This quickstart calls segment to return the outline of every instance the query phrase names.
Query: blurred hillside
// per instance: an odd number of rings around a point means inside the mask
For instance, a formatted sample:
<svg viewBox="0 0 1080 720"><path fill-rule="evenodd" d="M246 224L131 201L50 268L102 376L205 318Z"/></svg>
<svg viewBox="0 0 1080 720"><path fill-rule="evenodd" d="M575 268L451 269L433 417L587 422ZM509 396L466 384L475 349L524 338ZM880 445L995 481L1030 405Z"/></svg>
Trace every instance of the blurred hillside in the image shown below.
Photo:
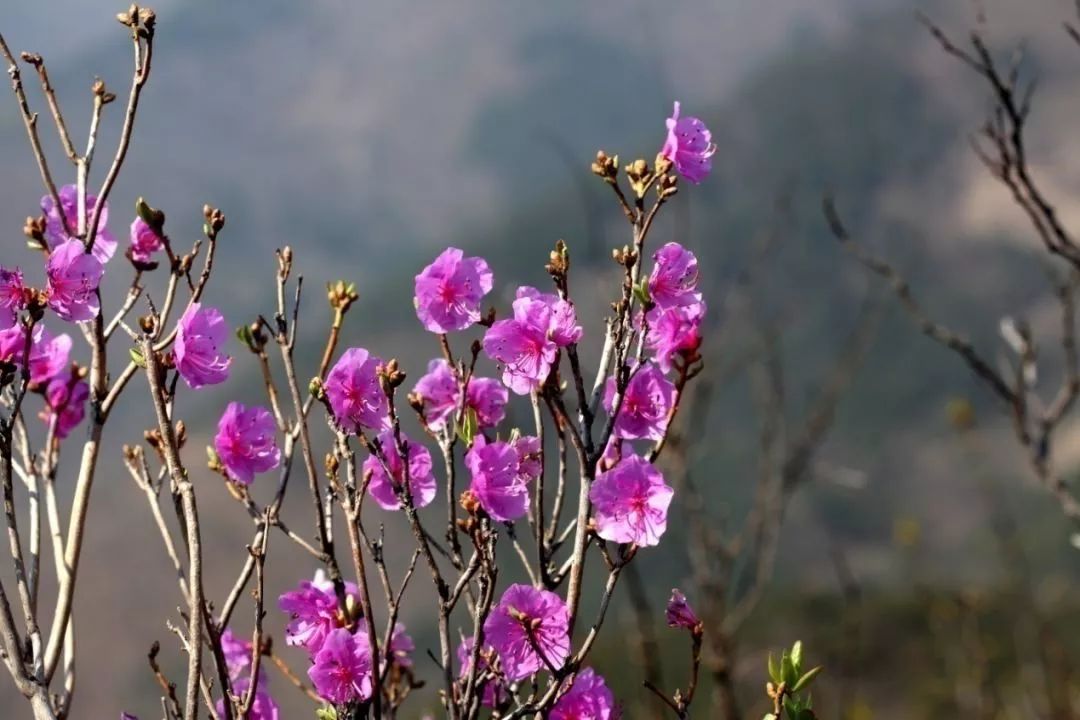
<svg viewBox="0 0 1080 720"><path fill-rule="evenodd" d="M609 249L627 241L614 202L586 168L595 150L651 158L662 140L663 120L675 98L708 122L720 147L710 182L682 193L657 226L656 242L675 238L697 251L716 330L707 347L709 367L719 370L755 346L763 323L780 328L793 420L810 403L872 285L829 236L819 211L822 192L831 190L858 238L895 261L933 312L995 354L998 316L1021 310L1039 333L1055 331L1039 262L1019 211L972 159L966 140L987 109L980 87L932 44L907 3L859 0L583 4L568 0L520 5L494 2L369 6L340 1L199 2L161 2L154 72L126 170L112 197L111 229L123 238L135 196L164 207L176 242L195 238L204 201L222 207L229 218L211 298L236 325L267 307L273 248L290 244L307 279L308 361L321 350L322 283L342 277L358 282L361 294L343 339L401 359L415 378L436 349L411 313L412 275L441 247L451 243L490 260L503 306L516 285L546 282L542 265L555 238L566 238L575 261L574 289L591 337L597 337L599 312L616 287ZM762 647L779 646L803 629L841 670L854 657L827 631L847 612L831 553L839 547L864 594L863 653L898 644L911 686L887 683L897 660L862 675L877 717L947 717L956 707L947 691L932 685L943 671L925 620L931 609L964 593L993 593L1004 577L991 527L987 484L1017 518L1041 603L1064 622L1076 615L1060 589L1079 575L1057 507L1031 485L993 405L955 358L928 342L887 297L888 312L819 460L819 478L796 497L783 537L776 589L759 614L775 619L752 626L738 675L751 699L759 695ZM106 457L86 557L88 582L79 592L81 676L75 717L114 717L123 708L150 716L155 701L144 653L155 638L179 658L156 610L176 601L146 509L114 457ZM1028 69L1039 76L1031 153L1067 218L1080 219L1080 139L1070 134L1080 101L1075 70L1080 60L1059 27L1072 10L1065 0L1018 4L986 2L991 34L1003 51L1026 39ZM44 53L72 127L81 128L89 113L88 85L97 74L119 93L129 73L129 49L107 3L49 0L0 10L0 29L14 47ZM693 471L718 514L739 521L757 461L757 415L745 374L717 393L704 427L686 429L698 442ZM13 101L0 104L1 222L12 238L3 262L17 262L18 230L42 194ZM208 488L203 503L221 562L210 561L210 592L221 596L250 535L246 517L221 489ZM676 522L669 545L641 558L654 604L689 573ZM221 408L215 393L184 396L195 465ZM272 545L268 594L274 596L312 570L308 561L280 543ZM952 396L970 396L981 421L975 444L951 432L943 406ZM106 441L116 448L148 425L136 385ZM962 35L973 19L968 2L916 3ZM287 719L305 717L306 706L275 678ZM916 549L894 542L898 520L920 527ZM237 371L228 391L253 402L259 389ZM1008 627L1016 610L1006 598L994 607L993 626ZM405 614L426 647L421 608ZM611 659L623 652L615 632L602 650ZM762 262L754 254L769 233L777 237ZM622 691L633 699L637 678L627 671ZM851 698L842 685L826 686L826 696ZM117 130L111 124L101 147L110 148ZM0 682L0 704L14 691Z"/></svg>

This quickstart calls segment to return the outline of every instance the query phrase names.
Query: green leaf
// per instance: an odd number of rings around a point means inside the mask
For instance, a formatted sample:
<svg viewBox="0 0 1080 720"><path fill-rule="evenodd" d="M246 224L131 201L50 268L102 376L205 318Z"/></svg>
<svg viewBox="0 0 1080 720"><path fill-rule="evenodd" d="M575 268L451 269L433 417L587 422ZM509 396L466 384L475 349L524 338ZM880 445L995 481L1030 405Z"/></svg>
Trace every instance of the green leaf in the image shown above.
<svg viewBox="0 0 1080 720"><path fill-rule="evenodd" d="M335 709L331 707L324 707L316 710L316 716L317 720L337 720L337 714Z"/></svg>
<svg viewBox="0 0 1080 720"><path fill-rule="evenodd" d="M780 667L772 653L770 652L768 656L768 671L770 678L774 684L779 684L782 680Z"/></svg>
<svg viewBox="0 0 1080 720"><path fill-rule="evenodd" d="M141 352L138 348L129 348L129 355L131 360L137 367L146 368L146 361Z"/></svg>
<svg viewBox="0 0 1080 720"><path fill-rule="evenodd" d="M776 717L773 713L769 713L764 716L763 720L776 720Z"/></svg>
<svg viewBox="0 0 1080 720"><path fill-rule="evenodd" d="M801 673L802 657L802 651L803 647L801 641L796 641L792 647L790 654L791 660L795 670L796 674Z"/></svg>
<svg viewBox="0 0 1080 720"><path fill-rule="evenodd" d="M645 305L649 303L651 299L649 291L645 280L639 284L634 286L633 293L640 304Z"/></svg>
<svg viewBox="0 0 1080 720"><path fill-rule="evenodd" d="M792 687L798 679L798 676L795 671L793 662L786 652L782 657L781 668L781 675L783 683L788 687Z"/></svg>
<svg viewBox="0 0 1080 720"><path fill-rule="evenodd" d="M798 712L795 720L816 720L816 716L809 708L805 708Z"/></svg>
<svg viewBox="0 0 1080 720"><path fill-rule="evenodd" d="M805 673L799 678L792 688L791 692L798 692L808 686L819 673L823 670L823 666L816 666Z"/></svg>
<svg viewBox="0 0 1080 720"><path fill-rule="evenodd" d="M162 235L165 216L161 210L153 208L146 202L144 198L139 197L136 202L136 214L158 235Z"/></svg>
<svg viewBox="0 0 1080 720"><path fill-rule="evenodd" d="M478 419L476 411L469 407L466 411L462 422L456 424L456 432L458 436L467 446L471 446L478 431Z"/></svg>
<svg viewBox="0 0 1080 720"><path fill-rule="evenodd" d="M253 350L255 349L255 344L254 335L249 324L241 324L236 330L236 336L242 344Z"/></svg>

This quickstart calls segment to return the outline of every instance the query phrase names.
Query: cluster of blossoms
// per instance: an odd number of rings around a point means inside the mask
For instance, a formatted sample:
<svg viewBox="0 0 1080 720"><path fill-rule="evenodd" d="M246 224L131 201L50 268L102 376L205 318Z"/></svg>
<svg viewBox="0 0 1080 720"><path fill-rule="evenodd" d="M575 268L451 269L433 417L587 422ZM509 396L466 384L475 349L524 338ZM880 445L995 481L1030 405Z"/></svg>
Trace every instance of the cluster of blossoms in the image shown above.
<svg viewBox="0 0 1080 720"><path fill-rule="evenodd" d="M414 303L421 326L440 337L444 357L431 360L408 396L426 433L444 444L456 436L464 439L469 484L460 501L468 512L508 525L530 514L531 486L543 472L542 439L514 430L500 437L510 394L540 396L557 384L561 357L574 353L584 334L574 303L563 290L549 294L527 285L516 289L509 318L498 319L481 305L494 286L494 274L486 260L449 247L416 275ZM630 546L656 546L664 532L673 491L653 463L653 453L634 445L647 442L650 450L665 438L690 364L697 360L706 305L698 288L697 258L674 241L654 252L652 269L641 285L643 304L633 322L643 350L627 370L608 378L602 398L612 430L589 493L593 528L598 538ZM387 390L387 363L363 347L344 350L320 384L333 424L344 434L364 436L369 453L362 466L368 495L385 511L427 507L437 495L437 482L429 449L402 431L391 411L392 393ZM484 645L478 648L473 637L462 638L457 650L460 681L474 674L484 706L505 709L511 701L511 686L540 672L559 673L571 657L570 610L558 593L518 583L506 589L483 623ZM367 701L373 693L371 643L359 619L354 587L348 585L344 605L329 582L317 579L281 596L279 606L289 617L287 641L306 650L311 664L308 673L321 697L338 707ZM566 679L547 715L558 720L615 720L620 712L605 681L591 669L583 668ZM680 117L677 103L661 155L686 178L697 183L707 174L715 147L700 120ZM258 431L252 418L248 435L233 429L227 436L242 448L220 441L217 453L232 478L247 483L258 461L268 468L278 461L264 439L273 435L272 417L264 413ZM479 325L484 328L471 364L453 362L447 336ZM388 649L391 662L406 663L412 643L400 628ZM498 379L476 374L476 355L481 351L498 365Z"/></svg>
<svg viewBox="0 0 1080 720"><path fill-rule="evenodd" d="M59 203L49 194L41 199L42 218L28 220L27 229L34 244L46 254L42 290L27 285L21 268L0 267L0 368L28 370L31 390L40 393L44 401L41 417L60 440L69 435L84 419L90 393L83 368L69 364L72 339L67 333L55 335L45 325L45 310L64 322L83 322L92 320L100 314L99 286L105 273L105 266L115 253L117 241L107 229L108 207L103 203L91 253L77 232L79 223L78 194L76 185L65 185L57 192ZM156 245L145 239L146 230L137 231L132 225L132 248L149 260L152 253L163 246L159 237ZM85 200L86 217L91 217L97 208L97 199L88 194Z"/></svg>
<svg viewBox="0 0 1080 720"><path fill-rule="evenodd" d="M360 622L356 585L344 583L345 611L341 611L334 585L319 571L313 581L305 581L295 590L284 593L279 599L279 608L291 618L286 629L286 644L301 647L307 651L311 664L307 672L317 693L328 702L338 706L370 699L373 687L371 646L368 633ZM384 673L387 669L386 664L400 669L412 667L411 654L416 645L400 623L395 625L386 654L381 654Z"/></svg>

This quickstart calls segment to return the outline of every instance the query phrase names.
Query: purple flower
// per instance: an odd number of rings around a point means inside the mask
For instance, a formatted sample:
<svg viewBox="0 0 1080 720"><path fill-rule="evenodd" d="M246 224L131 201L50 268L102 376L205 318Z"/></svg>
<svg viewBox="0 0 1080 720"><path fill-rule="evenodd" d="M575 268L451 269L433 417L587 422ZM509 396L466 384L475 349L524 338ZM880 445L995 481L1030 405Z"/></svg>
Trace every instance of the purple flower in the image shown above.
<svg viewBox="0 0 1080 720"><path fill-rule="evenodd" d="M291 617L286 629L286 644L293 646L303 646L312 656L319 650L328 634L332 631L345 625L345 619L340 611L332 583L317 574L314 581L302 581L296 590L283 593L278 600L279 608ZM346 583L346 595L356 595L357 590L354 584Z"/></svg>
<svg viewBox="0 0 1080 720"><path fill-rule="evenodd" d="M512 439L511 444L518 456L517 475L520 482L526 483L539 477L542 472L542 451L540 439L535 436L518 436Z"/></svg>
<svg viewBox="0 0 1080 720"><path fill-rule="evenodd" d="M676 388L655 365L648 363L633 373L627 386L614 427L615 436L627 439L645 439L657 441L664 437L676 399ZM609 377L605 390L604 405L609 414L613 411L616 391L615 380Z"/></svg>
<svg viewBox="0 0 1080 720"><path fill-rule="evenodd" d="M56 420L56 434L58 438L62 439L68 436L73 429L79 425L85 416L85 406L89 396L89 386L84 380L73 381L70 377L56 377L49 382L45 394L46 408L41 417L48 425Z"/></svg>
<svg viewBox="0 0 1080 720"><path fill-rule="evenodd" d="M440 431L456 418L456 413L460 411L460 385L449 363L443 359L435 359L429 362L427 373L418 380L414 390L423 402L425 420L430 429ZM469 379L466 393L467 407L475 411L479 428L494 427L504 419L508 393L498 380L473 377Z"/></svg>
<svg viewBox="0 0 1080 720"><path fill-rule="evenodd" d="M523 286L518 288L514 305L516 315L519 300L526 299L534 303L542 304L550 309L549 330L549 337L560 347L565 347L579 341L584 333L581 326L577 324L575 307L570 301L561 299L558 295L549 293L542 293L534 287Z"/></svg>
<svg viewBox="0 0 1080 720"><path fill-rule="evenodd" d="M524 395L538 389L546 379L557 356L558 346L551 338L552 310L548 304L523 296L514 302L514 318L495 322L488 330L483 340L483 349L490 357L503 364L502 381L515 393Z"/></svg>
<svg viewBox="0 0 1080 720"><path fill-rule="evenodd" d="M615 702L613 694L601 676L597 674L589 667L581 671L574 677L572 686L556 702L549 715L550 720L618 720L621 713Z"/></svg>
<svg viewBox="0 0 1080 720"><path fill-rule="evenodd" d="M646 344L653 352L653 361L665 372L671 371L673 360L682 353L697 350L701 343L700 329L706 308L705 302L701 301L691 305L673 307L666 310L655 308L647 315L648 329Z"/></svg>
<svg viewBox="0 0 1080 720"><path fill-rule="evenodd" d="M0 325L6 325L0 332L0 362L21 366L25 355L26 345L26 329L20 324L12 320L11 324L0 322ZM0 321L5 320L6 316L0 313Z"/></svg>
<svg viewBox="0 0 1080 720"><path fill-rule="evenodd" d="M227 379L232 358L224 353L228 330L225 319L217 309L212 307L202 308L199 303L192 303L180 318L174 346L175 367L190 388L194 389L223 382Z"/></svg>
<svg viewBox="0 0 1080 720"><path fill-rule="evenodd" d="M389 426L387 398L380 386L376 370L383 362L361 347L347 349L328 374L324 386L336 421L346 431L356 433L362 428L380 430Z"/></svg>
<svg viewBox="0 0 1080 720"><path fill-rule="evenodd" d="M648 288L650 297L657 307L664 309L672 307L691 305L701 301L701 295L697 291L698 273L697 260L694 254L674 241L666 244L654 253L653 258L655 264L648 280Z"/></svg>
<svg viewBox="0 0 1080 720"><path fill-rule="evenodd" d="M463 252L456 248L447 248L429 265L416 276L414 301L418 317L426 330L436 333L446 333L467 328L480 320L480 301L493 288L493 274L484 260L477 257L465 258Z"/></svg>
<svg viewBox="0 0 1080 720"><path fill-rule="evenodd" d="M511 522L525 515L528 509L529 499L527 480L522 474L522 455L514 445L504 441L488 442L482 436L478 436L473 446L465 455L465 463L471 474L470 488L487 514L497 521Z"/></svg>
<svg viewBox="0 0 1080 720"><path fill-rule="evenodd" d="M24 284L21 270L17 268L11 269L0 266L0 308L6 309L12 316L27 305L27 289Z"/></svg>
<svg viewBox="0 0 1080 720"><path fill-rule="evenodd" d="M81 243L74 235L66 232L58 209L51 195L46 195L41 198L41 208L46 218L46 227L44 235L47 245L51 249L70 241L75 240ZM107 203L102 208L96 238L94 242L93 254L103 265L114 255L118 242L106 228L108 217L108 208ZM58 193L63 216L67 222L67 228L73 233L78 232L77 186L73 184L62 186ZM86 218L88 226L96 204L96 196L86 194Z"/></svg>
<svg viewBox="0 0 1080 720"><path fill-rule="evenodd" d="M673 589L666 608L666 620L669 627L679 627L694 630L700 626L701 622L687 602L686 597L677 589Z"/></svg>
<svg viewBox="0 0 1080 720"><path fill-rule="evenodd" d="M256 685L256 689L249 712L245 717L249 720L279 720L279 707L266 689L264 680L261 676ZM234 678L232 685L233 694L243 698L250 685L250 678L246 677ZM224 699L219 699L217 703L217 709L219 716L224 716Z"/></svg>
<svg viewBox="0 0 1080 720"><path fill-rule="evenodd" d="M234 679L241 677L250 663L252 656L252 644L234 634L231 628L227 628L222 634L220 639L222 651L230 677Z"/></svg>
<svg viewBox="0 0 1080 720"><path fill-rule="evenodd" d="M42 325L35 325L32 335L32 342L29 360L31 382L36 384L45 382L56 376L67 366L72 345L72 340L69 335L65 334L54 336Z"/></svg>
<svg viewBox="0 0 1080 720"><path fill-rule="evenodd" d="M352 633L341 627L329 633L313 659L313 664L308 673L317 693L326 701L339 705L358 700L366 700L372 694L372 667L367 634L362 629Z"/></svg>
<svg viewBox="0 0 1080 720"><path fill-rule="evenodd" d="M499 656L506 677L512 681L527 677L543 669L561 668L569 655L570 643L568 631L569 615L566 605L557 594L522 584L515 584L507 588L483 626L486 637Z"/></svg>
<svg viewBox="0 0 1080 720"><path fill-rule="evenodd" d="M230 402L218 422L218 431L214 440L215 450L230 479L248 486L253 480L255 474L265 472L277 467L280 461L280 453L275 437L276 426L272 414L263 407L255 406L248 408L238 402Z"/></svg>
<svg viewBox="0 0 1080 720"><path fill-rule="evenodd" d="M392 663L403 668L407 668L412 667L412 661L410 655L415 649L415 644L412 638L407 634L405 626L401 623L396 623L390 641L388 654Z"/></svg>
<svg viewBox="0 0 1080 720"><path fill-rule="evenodd" d="M388 477L382 463L376 455L370 455L365 460L362 467L364 473L371 473L371 479L367 491L384 510L399 510L402 506L397 493L405 481L404 468L400 454L396 449L393 430L385 430L379 437L386 463L392 477ZM402 433L402 442L407 447L408 465L408 486L414 508L421 508L431 503L436 493L436 482L432 469L432 461L429 451L421 444L413 442Z"/></svg>
<svg viewBox="0 0 1080 720"><path fill-rule="evenodd" d="M86 254L80 240L70 240L54 248L49 257L46 267L48 304L60 318L69 321L85 321L94 318L99 312L99 300L96 292L104 271L101 261L93 255Z"/></svg>
<svg viewBox="0 0 1080 720"><path fill-rule="evenodd" d="M163 238L144 221L136 216L130 227L130 256L132 260L141 263L148 263L153 261L153 255L164 247Z"/></svg>
<svg viewBox="0 0 1080 720"><path fill-rule="evenodd" d="M718 148L712 141L711 133L700 119L693 117L680 118L680 103L675 101L673 115L666 122L668 132L666 140L661 150L661 154L673 163L678 173L694 184L700 183L711 171L711 158Z"/></svg>
<svg viewBox="0 0 1080 720"><path fill-rule="evenodd" d="M496 677L485 679L481 678L489 666L487 658L494 654L494 649L489 645L482 648L478 654L478 664L476 687L483 687L482 704L487 707L496 707L506 702L509 698L506 686L501 680ZM464 680L470 674L472 666L472 651L475 644L475 636L470 636L461 640L456 652L459 663L459 679Z"/></svg>
<svg viewBox="0 0 1080 720"><path fill-rule="evenodd" d="M593 504L598 537L620 543L634 543L640 546L650 546L657 545L666 528L667 511L673 496L673 490L665 484L662 474L648 461L638 456L631 456L625 458L609 470L599 473L590 491L590 499Z"/></svg>

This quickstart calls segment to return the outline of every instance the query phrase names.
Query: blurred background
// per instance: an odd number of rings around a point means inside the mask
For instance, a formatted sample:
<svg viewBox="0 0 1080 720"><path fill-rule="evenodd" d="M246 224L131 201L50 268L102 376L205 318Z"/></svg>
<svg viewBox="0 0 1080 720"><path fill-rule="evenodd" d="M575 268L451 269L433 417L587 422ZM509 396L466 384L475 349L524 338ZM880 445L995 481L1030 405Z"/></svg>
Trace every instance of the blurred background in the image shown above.
<svg viewBox="0 0 1080 720"><path fill-rule="evenodd" d="M272 309L273 249L290 244L308 284L304 361L315 367L329 316L320 290L328 280L355 281L362 297L349 316L342 342L398 357L415 380L439 349L412 314L412 276L447 244L486 257L496 273L495 302L505 308L517 284L545 284L544 263L556 238L566 239L574 261L573 290L590 340L599 343L601 313L620 282L609 251L631 239L609 191L587 171L597 149L652 161L674 99L707 122L719 147L708 182L682 191L662 215L652 242L677 240L697 252L711 316L704 382L665 469L691 481L716 533L735 535L748 517L762 471L760 378L764 366L783 373L782 418L795 438L829 392L828 380L859 345L822 434L783 513L774 563L757 583L752 558L735 560L730 581L711 596L693 572L713 561L678 502L664 544L639 556L636 578L619 594L593 665L614 684L630 718L661 717L640 681L655 672L666 689L686 684L686 638L663 624L663 605L675 585L715 614L727 664L705 674L695 717L720 718L725 672L743 717L766 713L765 655L801 637L810 662L827 666L815 699L823 718L1071 718L1077 682L1080 560L1056 502L1037 486L1000 410L957 358L923 337L897 304L832 240L820 209L822 194L832 192L855 237L902 268L931 314L973 339L989 358L1005 354L997 323L1004 314L1023 316L1050 347L1059 324L1039 245L1022 213L972 154L968 141L990 107L985 89L970 71L946 56L914 16L921 9L961 39L985 12L987 39L1003 57L1022 44L1025 72L1040 79L1030 129L1030 163L1066 222L1080 223L1079 49L1061 28L1076 12L1070 0L919 0L746 0L353 3L346 0L159 0L154 65L124 173L112 195L109 227L124 243L138 195L166 211L172 239L182 245L199 237L204 202L222 208L228 219L209 296L235 326ZM178 668L183 658L164 618L181 600L144 500L120 465L120 444L137 441L150 422L139 378L108 428L77 598L79 685L73 717L113 718L123 709L152 719L160 707L145 652L160 639L167 668ZM0 11L0 28L11 47L44 55L75 138L84 138L95 76L123 97L130 78L130 45L107 0L8 0ZM0 226L7 230L3 264L27 262L20 229L43 195L14 99L0 95ZM241 565L253 526L215 477L203 469L199 491L208 529L208 593L220 601ZM197 469L225 400L221 392L182 393L179 408L189 427L188 459ZM266 590L271 599L315 572L311 560L273 536ZM418 577L403 617L417 640L417 671L432 679L429 583ZM260 402L253 361L237 347L228 397ZM270 676L285 719L312 717L311 705L279 675ZM391 561L398 569L411 551L402 517L384 517ZM1080 462L1080 427L1064 426L1054 456L1063 471ZM0 681L0 716L30 717L7 678ZM129 270L118 256L105 312L119 304ZM120 105L109 107L100 152L107 156L118 136ZM726 612L750 596L755 602L731 633L719 630ZM290 502L284 517L307 529L308 508ZM281 646L282 615L271 607L266 624ZM45 122L42 130L58 169L63 159ZM1044 372L1047 395L1055 383L1054 358ZM240 608L238 629L249 632L250 611ZM281 651L302 672L300 652ZM428 696L408 716L436 706ZM45 110L28 72L32 102Z"/></svg>

